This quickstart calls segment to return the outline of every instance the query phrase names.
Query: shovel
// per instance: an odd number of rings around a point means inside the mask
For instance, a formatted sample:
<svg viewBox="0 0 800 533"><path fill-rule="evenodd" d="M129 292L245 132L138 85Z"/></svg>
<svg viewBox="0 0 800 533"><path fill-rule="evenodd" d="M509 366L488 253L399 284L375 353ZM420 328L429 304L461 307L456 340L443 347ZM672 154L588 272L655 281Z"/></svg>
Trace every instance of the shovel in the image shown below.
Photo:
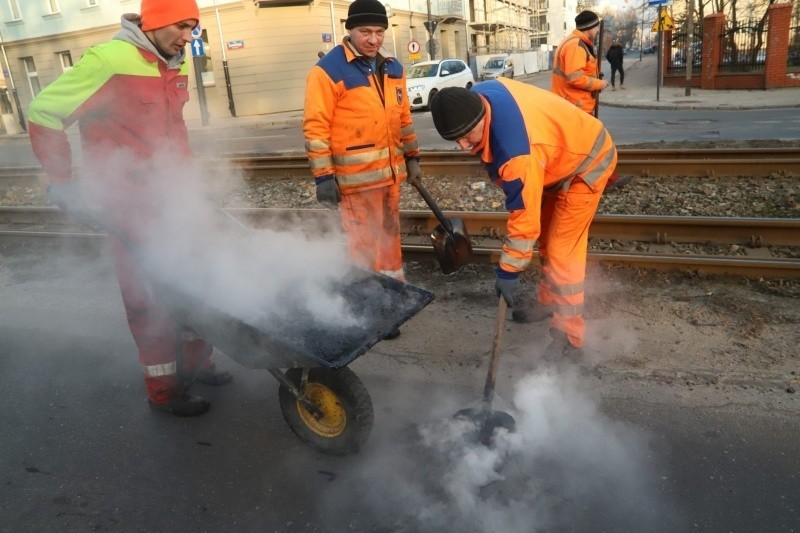
<svg viewBox="0 0 800 533"><path fill-rule="evenodd" d="M409 181L417 190L440 222L431 233L432 244L436 253L443 274L451 274L472 260L472 246L463 220L459 218L447 219L443 213L419 180Z"/></svg>
<svg viewBox="0 0 800 533"><path fill-rule="evenodd" d="M478 408L469 408L458 411L453 417L471 420L480 423L480 432L478 436L481 443L491 448L494 431L499 428L504 428L513 433L516 428L515 419L508 413L501 411L492 411L492 404L498 367L506 316L508 305L502 294L499 298L499 308L490 362L484 390L482 406Z"/></svg>

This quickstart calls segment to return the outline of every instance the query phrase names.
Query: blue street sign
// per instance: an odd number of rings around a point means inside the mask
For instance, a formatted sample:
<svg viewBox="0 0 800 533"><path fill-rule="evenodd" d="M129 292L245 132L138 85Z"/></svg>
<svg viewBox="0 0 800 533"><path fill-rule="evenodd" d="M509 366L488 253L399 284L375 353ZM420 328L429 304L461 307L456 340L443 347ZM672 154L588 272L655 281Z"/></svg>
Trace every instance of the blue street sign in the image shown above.
<svg viewBox="0 0 800 533"><path fill-rule="evenodd" d="M669 3L669 0L648 0L648 6L659 6L664 5Z"/></svg>
<svg viewBox="0 0 800 533"><path fill-rule="evenodd" d="M192 55L195 57L200 57L205 55L203 43L202 39L198 38L193 38L191 41L191 45Z"/></svg>
<svg viewBox="0 0 800 533"><path fill-rule="evenodd" d="M200 24L199 24L192 30L191 35L194 38L201 38L202 34L202 28Z"/></svg>

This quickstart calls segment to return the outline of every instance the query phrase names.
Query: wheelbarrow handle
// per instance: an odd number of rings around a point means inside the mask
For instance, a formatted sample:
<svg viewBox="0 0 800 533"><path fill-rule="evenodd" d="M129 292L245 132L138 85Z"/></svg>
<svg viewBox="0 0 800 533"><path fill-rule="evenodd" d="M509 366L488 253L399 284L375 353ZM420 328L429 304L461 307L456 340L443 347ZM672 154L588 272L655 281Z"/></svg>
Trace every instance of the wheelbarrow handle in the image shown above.
<svg viewBox="0 0 800 533"><path fill-rule="evenodd" d="M420 182L419 180L409 180L412 186L414 186L427 204L448 234L453 236L453 228L451 222L444 215L444 214L433 199L428 192Z"/></svg>

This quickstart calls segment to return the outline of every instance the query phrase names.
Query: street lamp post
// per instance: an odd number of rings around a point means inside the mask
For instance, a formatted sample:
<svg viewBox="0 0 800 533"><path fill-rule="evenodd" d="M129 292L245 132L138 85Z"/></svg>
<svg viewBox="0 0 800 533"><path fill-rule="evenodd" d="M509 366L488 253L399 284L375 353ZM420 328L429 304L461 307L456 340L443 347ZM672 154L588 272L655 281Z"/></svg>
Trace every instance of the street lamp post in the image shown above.
<svg viewBox="0 0 800 533"><path fill-rule="evenodd" d="M13 78L13 77L4 46L4 41L0 32L0 49L7 68L9 80L11 84L12 94L14 98L18 114L19 123L23 131L27 132L27 128L22 108Z"/></svg>

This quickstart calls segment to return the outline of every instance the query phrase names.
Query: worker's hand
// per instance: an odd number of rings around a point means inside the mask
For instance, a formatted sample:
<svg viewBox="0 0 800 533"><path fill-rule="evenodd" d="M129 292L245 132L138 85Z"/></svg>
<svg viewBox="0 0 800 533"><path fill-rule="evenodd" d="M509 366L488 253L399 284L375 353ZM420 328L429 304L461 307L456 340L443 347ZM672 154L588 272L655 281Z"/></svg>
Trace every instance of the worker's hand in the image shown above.
<svg viewBox="0 0 800 533"><path fill-rule="evenodd" d="M610 85L608 81L602 80L600 80L602 85L601 91L605 89Z"/></svg>
<svg viewBox="0 0 800 533"><path fill-rule="evenodd" d="M328 207L335 207L340 202L341 197L338 185L333 175L326 175L315 180L316 184L316 197L318 202Z"/></svg>
<svg viewBox="0 0 800 533"><path fill-rule="evenodd" d="M513 307L514 297L519 284L519 273L513 273L507 272L498 267L496 270L495 293L498 298L502 295L509 307Z"/></svg>
<svg viewBox="0 0 800 533"><path fill-rule="evenodd" d="M419 158L410 158L406 160L407 176L407 180L409 184L413 185L416 183L421 185L422 179L422 172L420 167Z"/></svg>
<svg viewBox="0 0 800 533"><path fill-rule="evenodd" d="M71 214L77 214L86 213L88 210L79 185L74 181L68 181L66 182L50 184L46 189L47 194L51 202L62 210Z"/></svg>

